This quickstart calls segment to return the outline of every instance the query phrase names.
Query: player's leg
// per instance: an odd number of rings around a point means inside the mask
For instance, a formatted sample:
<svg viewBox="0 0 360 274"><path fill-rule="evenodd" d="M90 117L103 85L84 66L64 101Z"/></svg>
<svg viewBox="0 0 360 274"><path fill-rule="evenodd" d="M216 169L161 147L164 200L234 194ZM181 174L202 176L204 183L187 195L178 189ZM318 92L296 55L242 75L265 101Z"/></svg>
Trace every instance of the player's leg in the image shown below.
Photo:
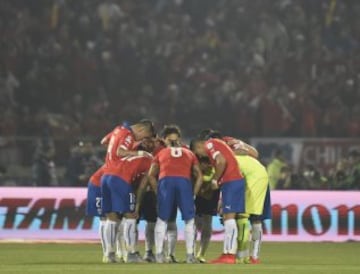
<svg viewBox="0 0 360 274"><path fill-rule="evenodd" d="M175 195L173 186L172 182L168 182L166 178L163 179L158 182L158 193L157 198L158 202L157 206L158 210L158 216L157 221L155 227L155 238L156 260L157 263L164 263L165 261L164 251L163 251L165 239L167 228L167 222L171 215L171 211L173 207Z"/></svg>
<svg viewBox="0 0 360 274"><path fill-rule="evenodd" d="M120 221L119 217L121 218L124 214L131 211L135 209L134 203L132 205L134 199L132 191L132 187L117 176L109 176L107 183L111 193L111 204L112 212L106 216L112 223L111 229L114 229L111 232L112 237L111 238L111 246L115 252L116 246L117 237L118 229L118 225ZM127 222L125 219L124 230ZM113 225L115 221L115 226Z"/></svg>
<svg viewBox="0 0 360 274"><path fill-rule="evenodd" d="M200 247L197 253L197 258L199 262L204 263L206 262L205 255L208 248L212 232L212 216L217 214L217 210L219 198L219 191L213 191L211 199L206 199L200 196L198 196L195 202L196 204L196 212L198 216L195 219L195 223L197 223L197 230L201 232L200 243Z"/></svg>
<svg viewBox="0 0 360 274"><path fill-rule="evenodd" d="M124 236L124 232L125 218L121 218L123 219L118 223L117 231L116 248L116 256L119 262L123 262L126 261L127 256L127 252L126 247Z"/></svg>
<svg viewBox="0 0 360 274"><path fill-rule="evenodd" d="M178 179L174 182L176 187L176 196L177 204L182 214L182 218L185 222L185 232L186 254L186 263L195 263L196 259L194 255L195 229L195 220L194 222L195 214L195 205L194 203L192 183L188 180L184 179Z"/></svg>
<svg viewBox="0 0 360 274"><path fill-rule="evenodd" d="M126 216L125 221L124 232L124 236L127 249L127 258L126 262L130 263L141 262L143 261L139 254L137 250L137 220L131 216L129 215L124 215Z"/></svg>
<svg viewBox="0 0 360 274"><path fill-rule="evenodd" d="M127 258L126 262L133 263L142 262L142 259L137 251L137 218L134 214L135 207L136 203L135 195L132 188L130 184L124 184L121 194L122 196L122 200L125 201L126 208L124 209L126 213L125 213L124 236L125 241L127 249Z"/></svg>
<svg viewBox="0 0 360 274"><path fill-rule="evenodd" d="M140 209L142 218L146 221L145 232L145 251L144 260L148 262L155 262L155 257L153 253L153 249L155 244L154 233L155 235L155 226L157 218L157 207L156 209L157 202L155 193L153 191L149 191L144 194L141 210Z"/></svg>
<svg viewBox="0 0 360 274"><path fill-rule="evenodd" d="M101 242L103 253L103 258L105 255L105 249L104 232L104 228L106 220L104 216L102 216L101 195L101 187L96 186L89 182L88 185L87 199L86 214L88 216L100 217L99 224L99 235Z"/></svg>
<svg viewBox="0 0 360 274"><path fill-rule="evenodd" d="M116 261L115 257L116 235L116 228L118 219L117 214L113 211L112 204L113 206L112 199L112 195L110 185L112 184L111 179L112 181L112 176L108 176L104 175L102 179L101 189L103 213L106 217L106 221L104 225L103 231L105 247L105 256L102 262L109 263L115 263Z"/></svg>
<svg viewBox="0 0 360 274"><path fill-rule="evenodd" d="M249 245L250 229L249 224L248 215L243 214L239 214L237 217L238 236L237 241L238 241L237 262L240 263L249 263Z"/></svg>
<svg viewBox="0 0 360 274"><path fill-rule="evenodd" d="M222 204L223 215L224 221L224 239L223 254L219 258L212 261L212 263L226 263L231 264L236 263L237 241L238 233L237 224L235 218L237 213L245 213L245 180L239 180L226 183L221 186Z"/></svg>
<svg viewBox="0 0 360 274"><path fill-rule="evenodd" d="M202 226L201 233L199 250L197 254L197 257L200 262L206 262L205 257L206 252L208 248L210 242L212 231L212 216L210 215L203 215L202 218Z"/></svg>
<svg viewBox="0 0 360 274"><path fill-rule="evenodd" d="M195 234L194 238L195 246L194 245L195 251L194 251L196 254L196 250L200 249L199 247L198 249L197 243L198 237L200 233L200 237L201 237L202 225L202 215L197 214L197 206L196 204L196 208L195 223ZM199 257L198 254L197 257ZM199 252L198 253L199 255Z"/></svg>
<svg viewBox="0 0 360 274"><path fill-rule="evenodd" d="M270 191L269 187L267 187L263 207L262 215L251 215L252 232L251 243L251 255L250 253L251 259L251 263L256 264L260 263L260 248L261 248L263 232L262 221L267 219L271 219L271 206Z"/></svg>
<svg viewBox="0 0 360 274"><path fill-rule="evenodd" d="M261 216L256 215L252 215L251 218L252 231L251 242L251 250L250 259L252 263L259 263L260 250L262 241L262 237L263 233L262 225Z"/></svg>
<svg viewBox="0 0 360 274"><path fill-rule="evenodd" d="M175 251L177 239L177 235L178 235L176 220L177 212L177 208L178 207L174 206L172 213L168 222L167 231L167 241L168 247L167 254L168 256L167 261L171 263L176 263L178 262L175 256Z"/></svg>
<svg viewBox="0 0 360 274"><path fill-rule="evenodd" d="M105 257L106 253L106 252L105 235L104 230L106 222L106 218L105 217L101 218L100 217L99 224L99 235L102 247L103 253L103 258Z"/></svg>

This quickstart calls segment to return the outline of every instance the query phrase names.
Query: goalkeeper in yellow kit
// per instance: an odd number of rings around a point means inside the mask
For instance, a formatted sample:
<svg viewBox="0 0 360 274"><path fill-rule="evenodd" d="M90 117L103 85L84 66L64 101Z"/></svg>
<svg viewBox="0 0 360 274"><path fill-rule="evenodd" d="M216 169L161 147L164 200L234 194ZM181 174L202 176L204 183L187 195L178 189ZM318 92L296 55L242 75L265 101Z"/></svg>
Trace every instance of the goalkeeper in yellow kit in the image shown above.
<svg viewBox="0 0 360 274"><path fill-rule="evenodd" d="M262 225L262 221L266 219L271 219L271 206L268 174L265 167L256 159L247 155L237 155L236 158L239 166L246 180L246 214L239 215L237 220L238 228L238 252L237 257L239 263L251 263L256 264L260 263L259 255L263 232ZM250 219L252 229L251 242L251 246L249 251L249 241L250 231L248 219Z"/></svg>

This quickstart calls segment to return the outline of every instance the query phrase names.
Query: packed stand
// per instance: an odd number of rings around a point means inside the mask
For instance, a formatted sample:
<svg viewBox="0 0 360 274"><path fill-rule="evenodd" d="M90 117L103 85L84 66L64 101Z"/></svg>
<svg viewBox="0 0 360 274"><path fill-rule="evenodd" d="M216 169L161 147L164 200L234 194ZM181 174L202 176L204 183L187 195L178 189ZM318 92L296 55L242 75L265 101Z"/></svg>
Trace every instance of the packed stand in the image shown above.
<svg viewBox="0 0 360 274"><path fill-rule="evenodd" d="M1 161L33 165L34 171L39 161L36 149L44 136L49 136L57 148L47 161L65 165L71 153L69 149L79 136L98 138L125 117L133 121L146 116L163 123L177 121L188 136L194 135L200 128L214 127L230 135L245 137L255 136L356 137L360 136L360 94L359 90L360 52L359 44L360 26L357 22L360 15L360 1L312 0L291 1L235 0L110 0L106 1L94 0L81 1L59 0L47 1L5 0L0 2L0 125L0 145L3 157ZM26 138L13 136L32 136L38 138L33 143ZM0 174L6 173L6 168L0 165ZM57 179L49 173L47 178Z"/></svg>

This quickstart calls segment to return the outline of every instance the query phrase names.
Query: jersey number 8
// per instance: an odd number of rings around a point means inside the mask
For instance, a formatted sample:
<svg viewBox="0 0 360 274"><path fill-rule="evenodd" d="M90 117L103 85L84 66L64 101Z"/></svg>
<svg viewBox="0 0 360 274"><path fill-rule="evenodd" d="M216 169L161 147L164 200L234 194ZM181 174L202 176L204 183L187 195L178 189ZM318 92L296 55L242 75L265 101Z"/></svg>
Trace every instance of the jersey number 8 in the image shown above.
<svg viewBox="0 0 360 274"><path fill-rule="evenodd" d="M182 156L182 149L180 148L172 147L171 150L171 156L175 158L178 158Z"/></svg>

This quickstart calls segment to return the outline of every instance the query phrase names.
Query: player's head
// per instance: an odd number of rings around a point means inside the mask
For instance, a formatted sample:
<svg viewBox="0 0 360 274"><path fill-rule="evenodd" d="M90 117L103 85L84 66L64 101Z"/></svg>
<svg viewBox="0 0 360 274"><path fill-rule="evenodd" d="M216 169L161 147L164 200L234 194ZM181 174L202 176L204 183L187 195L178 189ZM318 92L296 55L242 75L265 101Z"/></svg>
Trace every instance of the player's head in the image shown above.
<svg viewBox="0 0 360 274"><path fill-rule="evenodd" d="M202 171L203 172L208 172L212 167L210 160L207 156L203 156L199 157L198 155L197 159L198 158L200 166L200 168Z"/></svg>
<svg viewBox="0 0 360 274"><path fill-rule="evenodd" d="M191 140L190 144L190 148L199 158L203 157L207 157L207 154L205 148L205 141L207 141L199 137L192 140Z"/></svg>
<svg viewBox="0 0 360 274"><path fill-rule="evenodd" d="M218 131L217 130L213 130L213 131L209 133L207 137L208 137L208 139L214 138L215 139L221 139L223 138L222 134Z"/></svg>
<svg viewBox="0 0 360 274"><path fill-rule="evenodd" d="M141 120L132 126L131 127L134 134L135 138L136 141L140 141L144 139L145 138L150 138L155 136L155 128L153 122L147 119L142 119L144 120Z"/></svg>
<svg viewBox="0 0 360 274"><path fill-rule="evenodd" d="M198 138L205 140L209 138L206 137L212 132L213 132L213 129L208 128L203 130L199 133Z"/></svg>
<svg viewBox="0 0 360 274"><path fill-rule="evenodd" d="M148 152L151 153L154 151L155 147L155 142L154 138L144 138L138 147L138 150L143 150Z"/></svg>
<svg viewBox="0 0 360 274"><path fill-rule="evenodd" d="M179 127L179 126L173 124L171 125L165 125L162 131L161 136L166 146L176 147L181 145L181 131Z"/></svg>
<svg viewBox="0 0 360 274"><path fill-rule="evenodd" d="M211 129L205 129L201 131L198 137L203 140L207 140L213 138L218 139L222 139L223 136L222 135L219 131Z"/></svg>

